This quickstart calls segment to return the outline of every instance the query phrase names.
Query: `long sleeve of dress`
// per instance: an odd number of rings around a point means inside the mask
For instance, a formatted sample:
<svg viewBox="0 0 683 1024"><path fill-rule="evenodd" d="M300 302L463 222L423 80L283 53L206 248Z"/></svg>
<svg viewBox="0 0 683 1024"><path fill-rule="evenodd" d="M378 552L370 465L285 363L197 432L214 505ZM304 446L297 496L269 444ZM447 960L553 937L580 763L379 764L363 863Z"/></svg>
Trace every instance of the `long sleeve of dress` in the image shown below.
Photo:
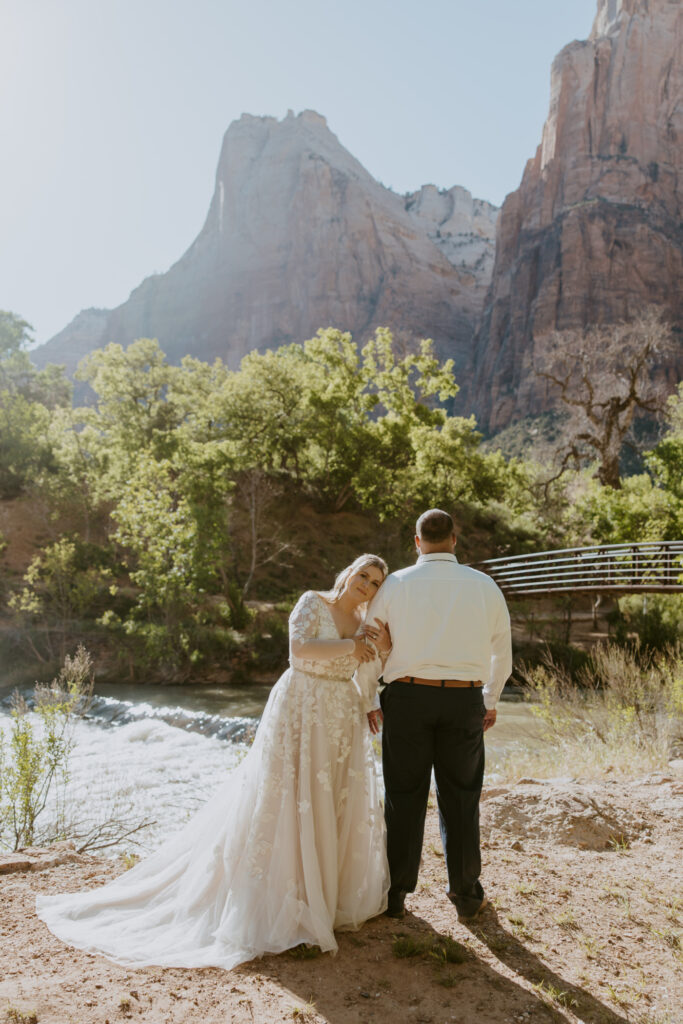
<svg viewBox="0 0 683 1024"><path fill-rule="evenodd" d="M384 663L386 659L376 652L375 659L359 664L354 676L354 682L360 695L362 708L365 713L379 709L378 681L383 671ZM365 622L372 622L375 617L383 618L384 608L381 600L381 590L369 607L366 613ZM369 646L375 647L370 641ZM383 614L378 614L380 609Z"/></svg>
<svg viewBox="0 0 683 1024"><path fill-rule="evenodd" d="M384 664L387 656L381 658L378 653L372 661L360 663L354 675L354 682L360 694L363 709L366 713L379 708L378 680L383 673ZM376 618L386 621L388 617L384 591L384 585L374 598L366 611L365 622L371 622Z"/></svg>
<svg viewBox="0 0 683 1024"><path fill-rule="evenodd" d="M302 595L292 612L289 621L290 656L305 660L326 661L352 654L355 647L354 639L323 640L317 639L319 633L321 605L322 599L312 591L307 591Z"/></svg>
<svg viewBox="0 0 683 1024"><path fill-rule="evenodd" d="M382 673L382 661L378 655L373 660L359 664L353 678L357 689L360 695L362 709L366 713L379 708L378 689L378 680Z"/></svg>

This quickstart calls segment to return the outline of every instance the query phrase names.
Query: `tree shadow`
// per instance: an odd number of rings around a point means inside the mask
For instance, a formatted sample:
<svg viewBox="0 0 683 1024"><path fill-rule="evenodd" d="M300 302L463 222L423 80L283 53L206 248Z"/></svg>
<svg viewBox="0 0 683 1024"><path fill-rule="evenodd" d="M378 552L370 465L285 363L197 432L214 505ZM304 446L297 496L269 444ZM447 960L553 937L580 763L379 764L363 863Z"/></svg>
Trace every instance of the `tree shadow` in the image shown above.
<svg viewBox="0 0 683 1024"><path fill-rule="evenodd" d="M470 1024L473 1019L489 1024L521 1017L536 1024L567 1024L566 1010L578 1014L586 1024L627 1024L626 1019L577 986L566 982L501 927L493 913L470 930L489 947L499 961L536 986L543 984L546 993L530 990L480 958L470 944L456 943L452 935L440 933L422 918L409 913L400 922L383 916L372 920L356 933L338 933L339 951L337 955L318 954L313 950L290 951L242 966L241 974L266 978L293 994L292 1019L333 1024L392 1024L407 1020L436 1024ZM445 943L458 959L458 945L464 954L462 962L449 962L437 952ZM428 951L406 956L405 947L426 946ZM553 1004L547 993L553 990L562 995L563 1005ZM403 944L403 956L397 956L397 937Z"/></svg>

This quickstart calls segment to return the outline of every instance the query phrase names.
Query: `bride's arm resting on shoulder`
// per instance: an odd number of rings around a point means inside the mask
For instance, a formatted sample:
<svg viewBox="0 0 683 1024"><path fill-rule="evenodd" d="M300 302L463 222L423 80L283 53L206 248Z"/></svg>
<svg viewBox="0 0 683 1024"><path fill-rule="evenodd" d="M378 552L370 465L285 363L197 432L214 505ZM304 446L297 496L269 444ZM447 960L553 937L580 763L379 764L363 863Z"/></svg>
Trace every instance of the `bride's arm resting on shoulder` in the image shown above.
<svg viewBox="0 0 683 1024"><path fill-rule="evenodd" d="M373 734L378 732L383 718L379 705L378 694L378 682L383 670L383 658L375 652L374 647L368 646L372 657L360 664L355 673L353 679L360 696L362 710L367 714L370 729Z"/></svg>
<svg viewBox="0 0 683 1024"><path fill-rule="evenodd" d="M321 598L311 590L302 595L292 612L289 622L290 652L295 658L303 660L325 661L352 655L361 663L375 659L374 650L368 645L364 636L324 640L318 638L320 628Z"/></svg>
<svg viewBox="0 0 683 1024"><path fill-rule="evenodd" d="M380 730L383 719L383 715L379 706L378 683L383 671L384 664L392 649L392 639L388 622L385 584L374 598L369 607L365 624L363 628L371 643L375 645L378 653L373 663L360 664L353 678L360 693L362 706L367 715L370 731L376 735Z"/></svg>
<svg viewBox="0 0 683 1024"><path fill-rule="evenodd" d="M383 667L392 648L392 642L389 627L387 623L378 618L364 624L361 630L363 634L376 649L381 663L379 667L374 664L366 669L360 666L356 674L357 685L360 691L367 715L370 730L373 735L379 734L383 720L383 713L377 705L377 683Z"/></svg>
<svg viewBox="0 0 683 1024"><path fill-rule="evenodd" d="M307 640L291 639L291 653L298 659L319 661L329 660L343 656L352 655L360 662L374 661L375 652L367 643L364 636L360 635L352 638L335 640L319 640L315 639Z"/></svg>

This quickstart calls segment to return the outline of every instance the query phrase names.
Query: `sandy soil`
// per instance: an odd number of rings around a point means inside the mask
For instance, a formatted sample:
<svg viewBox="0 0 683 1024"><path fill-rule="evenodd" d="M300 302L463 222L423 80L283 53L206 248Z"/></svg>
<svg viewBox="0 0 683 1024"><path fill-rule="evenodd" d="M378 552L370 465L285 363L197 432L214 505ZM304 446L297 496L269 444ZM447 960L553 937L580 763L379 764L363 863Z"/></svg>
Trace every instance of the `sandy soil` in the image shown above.
<svg viewBox="0 0 683 1024"><path fill-rule="evenodd" d="M305 949L259 960L235 970L126 969L64 947L35 916L34 899L37 892L75 890L103 883L124 864L85 855L60 865L44 867L47 857L25 858L23 867L0 877L0 1021L48 1024L115 1024L128 1020L164 1024L260 1024L287 1021L303 1024L447 1024L497 1024L562 1021L590 1024L674 1024L683 1020L682 953L683 866L680 852L683 781L679 761L670 773L627 782L580 784L565 779L546 783L530 780L488 791L483 802L484 881L492 902L473 926L460 925L444 893L445 874L434 807L430 807L419 888L407 899L408 914L402 922L378 917L356 933L341 934L336 957ZM444 937L454 940L444 956Z"/></svg>

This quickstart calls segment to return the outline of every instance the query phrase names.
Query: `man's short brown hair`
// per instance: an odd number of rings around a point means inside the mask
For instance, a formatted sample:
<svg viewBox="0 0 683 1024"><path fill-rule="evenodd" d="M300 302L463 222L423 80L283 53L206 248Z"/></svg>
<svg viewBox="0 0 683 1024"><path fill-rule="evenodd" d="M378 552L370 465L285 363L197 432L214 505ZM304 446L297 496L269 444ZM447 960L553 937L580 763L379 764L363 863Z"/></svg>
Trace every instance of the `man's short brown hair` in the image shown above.
<svg viewBox="0 0 683 1024"><path fill-rule="evenodd" d="M417 536L428 543L441 543L451 538L455 531L453 519L448 513L438 509L429 509L420 515L415 528Z"/></svg>

